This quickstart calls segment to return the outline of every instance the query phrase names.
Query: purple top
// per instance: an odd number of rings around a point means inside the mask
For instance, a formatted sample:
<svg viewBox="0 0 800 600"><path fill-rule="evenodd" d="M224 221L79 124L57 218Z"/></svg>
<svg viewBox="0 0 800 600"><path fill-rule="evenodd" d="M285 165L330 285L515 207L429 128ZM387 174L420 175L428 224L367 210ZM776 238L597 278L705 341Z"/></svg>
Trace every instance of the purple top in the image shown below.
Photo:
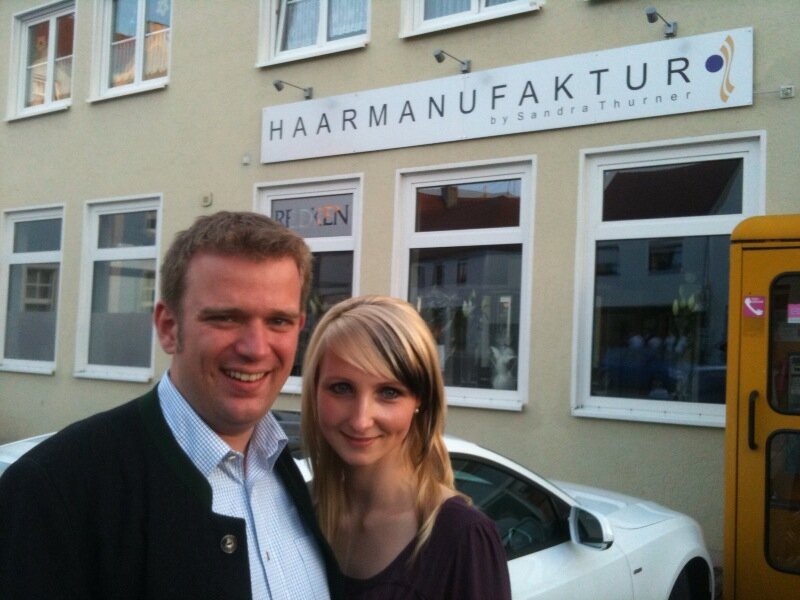
<svg viewBox="0 0 800 600"><path fill-rule="evenodd" d="M437 516L430 538L411 565L407 562L413 551L415 539L382 571L369 579L345 578L346 598L356 600L509 600L511 596L506 556L494 522L478 510L470 506L461 498L456 496L445 501Z"/></svg>

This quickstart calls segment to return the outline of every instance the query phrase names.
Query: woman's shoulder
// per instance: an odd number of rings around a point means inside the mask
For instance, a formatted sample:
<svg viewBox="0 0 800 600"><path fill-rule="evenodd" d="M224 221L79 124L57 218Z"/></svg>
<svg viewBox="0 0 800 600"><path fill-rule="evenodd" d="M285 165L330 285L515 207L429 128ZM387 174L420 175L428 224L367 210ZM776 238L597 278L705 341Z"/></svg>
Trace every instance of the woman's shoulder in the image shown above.
<svg viewBox="0 0 800 600"><path fill-rule="evenodd" d="M469 501L460 495L454 495L444 500L442 504L436 519L435 528L443 529L453 531L462 531L466 532L475 528L482 529L487 527L492 530L496 530L494 522L482 512L470 504Z"/></svg>

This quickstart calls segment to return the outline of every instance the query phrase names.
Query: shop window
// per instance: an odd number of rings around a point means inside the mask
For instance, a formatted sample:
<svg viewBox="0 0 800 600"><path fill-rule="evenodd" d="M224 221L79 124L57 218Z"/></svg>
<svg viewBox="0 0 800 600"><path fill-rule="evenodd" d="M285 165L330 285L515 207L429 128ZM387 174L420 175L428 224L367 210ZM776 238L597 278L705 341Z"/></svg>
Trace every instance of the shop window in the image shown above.
<svg viewBox="0 0 800 600"><path fill-rule="evenodd" d="M74 31L74 2L62 2L14 16L13 24L12 65L10 91L9 117L13 119L67 108L71 104Z"/></svg>
<svg viewBox="0 0 800 600"><path fill-rule="evenodd" d="M368 40L369 26L370 0L262 0L262 14L260 64L267 64L281 62L365 46Z"/></svg>
<svg viewBox="0 0 800 600"><path fill-rule="evenodd" d="M2 351L0 366L3 370L48 373L52 373L55 367L56 327L57 307L62 255L62 208L51 208L39 210L11 212L6 213L3 226L2 271L0 278L5 295L0 295L0 347Z"/></svg>
<svg viewBox="0 0 800 600"><path fill-rule="evenodd" d="M298 349L291 374L283 391L299 394L302 361L311 333L321 317L331 306L357 293L358 237L361 199L361 181L357 177L316 182L285 183L265 185L259 188L258 209L303 236L312 251L314 258L311 293L306 310L306 323L300 334Z"/></svg>
<svg viewBox="0 0 800 600"><path fill-rule="evenodd" d="M94 36L96 48L93 83L94 100L164 87L168 81L172 29L171 16L172 9L171 0L97 0Z"/></svg>
<svg viewBox="0 0 800 600"><path fill-rule="evenodd" d="M577 415L709 425L723 425L725 394L728 304L729 233L742 218L762 211L761 168L758 137L723 141L615 152L588 152L585 157L584 226L578 235L583 277L575 292L580 316L575 338L577 383L572 407Z"/></svg>
<svg viewBox="0 0 800 600"><path fill-rule="evenodd" d="M76 376L143 381L152 377L153 334L152 321L156 286L157 228L159 221L160 199L149 199L91 204L88 209L84 247L84 267L82 272Z"/></svg>
<svg viewBox="0 0 800 600"><path fill-rule="evenodd" d="M436 341L450 404L518 410L527 400L527 377L529 338L530 275L532 194L532 161L519 163L403 173L400 206L402 235L398 236L401 246L396 249L397 294L408 298L430 326Z"/></svg>
<svg viewBox="0 0 800 600"><path fill-rule="evenodd" d="M401 0L402 17L403 21L402 36L408 36L465 25L477 22L509 16L539 9L545 2L534 0Z"/></svg>

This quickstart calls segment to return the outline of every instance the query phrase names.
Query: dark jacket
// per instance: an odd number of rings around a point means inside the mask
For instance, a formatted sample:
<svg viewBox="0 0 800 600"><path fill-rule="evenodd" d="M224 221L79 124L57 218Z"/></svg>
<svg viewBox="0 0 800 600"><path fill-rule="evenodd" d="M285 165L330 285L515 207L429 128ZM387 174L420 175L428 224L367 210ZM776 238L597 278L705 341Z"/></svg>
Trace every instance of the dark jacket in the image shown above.
<svg viewBox="0 0 800 600"><path fill-rule="evenodd" d="M251 599L251 590L244 520L212 513L212 487L177 444L161 412L155 389L134 401L76 423L43 442L9 467L0 480L0 599L5 600L53 599L98 600L135 599ZM275 467L310 531L323 551L332 599L340 597L341 582L334 559L317 526L307 488L287 449L282 452Z"/></svg>

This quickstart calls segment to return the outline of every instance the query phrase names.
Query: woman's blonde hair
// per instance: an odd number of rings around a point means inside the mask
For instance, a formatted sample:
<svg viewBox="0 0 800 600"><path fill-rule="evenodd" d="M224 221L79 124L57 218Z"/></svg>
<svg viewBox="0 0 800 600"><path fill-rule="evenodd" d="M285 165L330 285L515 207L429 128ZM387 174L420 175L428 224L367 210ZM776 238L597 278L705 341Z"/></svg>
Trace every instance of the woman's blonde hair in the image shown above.
<svg viewBox="0 0 800 600"><path fill-rule="evenodd" d="M429 328L417 311L406 301L386 296L362 296L345 300L328 310L317 325L306 350L303 371L301 428L306 452L310 460L314 475L312 495L317 507L321 527L328 540L332 542L346 503L344 488L344 464L320 432L316 397L320 364L325 353L329 351L363 371L396 380L408 389L419 401L419 412L415 414L405 443L409 459L414 468L418 490L416 508L419 526L414 556L427 540L441 502L441 485L454 490L452 470L443 436L446 407L443 382L436 345Z"/></svg>

